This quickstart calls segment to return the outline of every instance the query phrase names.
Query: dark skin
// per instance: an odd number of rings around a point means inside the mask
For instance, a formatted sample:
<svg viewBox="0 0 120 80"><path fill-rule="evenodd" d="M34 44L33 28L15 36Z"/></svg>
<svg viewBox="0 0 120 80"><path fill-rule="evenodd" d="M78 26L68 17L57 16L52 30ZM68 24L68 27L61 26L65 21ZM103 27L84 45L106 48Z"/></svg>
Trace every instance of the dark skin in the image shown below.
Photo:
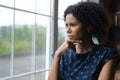
<svg viewBox="0 0 120 80"><path fill-rule="evenodd" d="M68 38L69 39L65 41L59 48L55 53L52 65L49 76L48 80L60 80L59 71L59 65L60 57L64 54L67 49L73 49L71 50L75 51L76 54L83 54L91 50L95 47L94 43L92 41L92 36L90 35L88 35L88 30L84 27L82 25L72 14L67 14L65 22L66 26L66 31ZM115 66L116 61L117 60L113 59L111 60L107 63L106 63L102 69L102 71L100 73L98 80L113 80L114 77L113 74L115 72L116 64ZM74 43L77 43L77 45L74 45Z"/></svg>

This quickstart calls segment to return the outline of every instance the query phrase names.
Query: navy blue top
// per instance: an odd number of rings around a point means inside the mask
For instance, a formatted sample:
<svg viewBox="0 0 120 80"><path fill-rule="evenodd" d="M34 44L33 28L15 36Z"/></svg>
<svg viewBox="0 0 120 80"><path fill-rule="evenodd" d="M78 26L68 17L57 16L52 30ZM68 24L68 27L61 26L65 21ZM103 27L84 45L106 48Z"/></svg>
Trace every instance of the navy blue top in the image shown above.
<svg viewBox="0 0 120 80"><path fill-rule="evenodd" d="M114 58L117 58L118 56L114 50L114 49L109 48L101 46L96 45L95 48L94 48L90 51L86 53L82 54L77 54L75 53L71 50L70 49L66 51L64 55L62 57L61 55L60 62L60 76L61 80L97 80L101 70L104 65L110 60Z"/></svg>

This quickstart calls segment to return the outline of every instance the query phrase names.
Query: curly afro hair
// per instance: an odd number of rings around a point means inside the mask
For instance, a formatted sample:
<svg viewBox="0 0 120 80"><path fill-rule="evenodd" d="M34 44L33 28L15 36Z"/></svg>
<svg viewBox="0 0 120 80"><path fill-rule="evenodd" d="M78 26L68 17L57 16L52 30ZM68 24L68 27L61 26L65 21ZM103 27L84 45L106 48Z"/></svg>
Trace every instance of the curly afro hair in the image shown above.
<svg viewBox="0 0 120 80"><path fill-rule="evenodd" d="M86 26L86 27L91 29L90 31L91 35L92 35L98 38L98 40L101 40L103 38L105 30L106 24L108 23L107 16L107 15L104 8L100 5L96 3L92 2L79 2L79 3L72 5L71 5L65 10L64 15L64 20L66 20L67 13L68 14L72 14L81 24L82 22L82 25Z"/></svg>

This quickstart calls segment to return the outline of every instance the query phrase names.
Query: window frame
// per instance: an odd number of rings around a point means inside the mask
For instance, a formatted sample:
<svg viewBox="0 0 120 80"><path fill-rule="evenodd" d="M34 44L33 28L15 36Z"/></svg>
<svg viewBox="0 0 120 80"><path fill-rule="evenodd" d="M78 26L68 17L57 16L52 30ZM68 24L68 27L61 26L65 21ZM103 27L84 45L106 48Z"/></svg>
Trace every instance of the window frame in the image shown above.
<svg viewBox="0 0 120 80"><path fill-rule="evenodd" d="M57 33L57 27L56 28L57 24L56 22L57 20L57 13L58 15L57 9L58 11L57 7L58 8L56 4L58 4L58 0L50 0L51 4L50 2L51 6L50 4L50 11L51 11L50 15L43 14L32 11L22 9L16 8L15 7L15 0L14 1L14 5L13 7L9 6L3 4L2 6L0 3L0 7L3 7L4 8L13 10L13 24L11 34L12 34L11 41L11 48L10 63L11 61L10 66L10 76L2 78L0 80L6 80L16 78L22 77L30 75L31 76L31 80L35 80L34 76L35 77L34 73L35 74L45 72L45 80L47 80L48 73L50 69L50 52L54 52L56 50L57 42L57 34L56 35L53 33ZM33 67L31 66L31 71L29 72L16 75L12 74L14 73L14 34L15 30L14 32L15 26L15 15L16 11L18 11L30 13L35 14L35 23L36 21L36 15L40 15L42 16L49 17L50 19L50 25L49 23L50 27L48 29L47 27L46 36L46 58L45 69L43 70L35 70L35 32L35 28L33 28L32 39L32 61L31 65L34 65ZM37 1L35 0L35 5ZM51 8L53 8L54 6L55 10ZM51 38L50 40L50 36L52 36ZM36 22L35 25L37 26ZM54 29L55 27L56 29Z"/></svg>

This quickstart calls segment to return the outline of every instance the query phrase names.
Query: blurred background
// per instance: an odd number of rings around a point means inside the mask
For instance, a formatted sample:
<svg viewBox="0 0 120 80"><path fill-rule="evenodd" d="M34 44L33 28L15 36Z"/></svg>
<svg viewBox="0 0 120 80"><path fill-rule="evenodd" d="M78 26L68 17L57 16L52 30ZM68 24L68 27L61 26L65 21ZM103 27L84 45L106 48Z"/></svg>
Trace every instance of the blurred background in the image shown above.
<svg viewBox="0 0 120 80"><path fill-rule="evenodd" d="M105 7L108 12L109 16L109 22L110 20L109 26L108 37L109 35L107 42L109 42L105 45L112 47L116 49L118 54L120 54L120 25L120 0L0 0L0 80L47 80L48 74L52 59L51 58L51 54L64 42L66 38L64 21L63 19L63 15L64 11L68 5L76 3L82 1L93 1L100 4ZM120 66L119 66L116 72L115 79L116 80L120 80Z"/></svg>

